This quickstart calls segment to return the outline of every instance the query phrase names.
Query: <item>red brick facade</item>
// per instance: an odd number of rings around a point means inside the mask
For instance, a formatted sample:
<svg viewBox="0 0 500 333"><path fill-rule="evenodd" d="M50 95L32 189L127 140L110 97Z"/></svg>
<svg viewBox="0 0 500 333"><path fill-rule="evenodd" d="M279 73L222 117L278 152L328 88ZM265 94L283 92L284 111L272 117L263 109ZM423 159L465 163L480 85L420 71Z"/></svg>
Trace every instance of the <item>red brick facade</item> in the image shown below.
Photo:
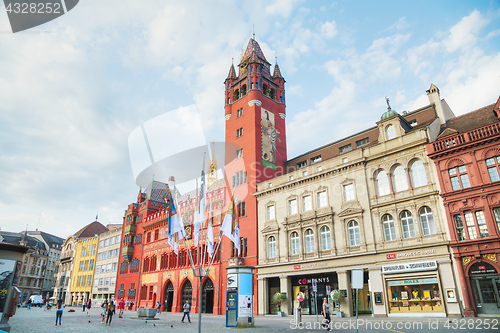
<svg viewBox="0 0 500 333"><path fill-rule="evenodd" d="M448 120L436 141L427 145L429 157L434 160L438 173L443 201L447 216L453 252L460 280L465 316L474 316L481 313L495 313L496 304L491 305L491 312L487 308L495 296L497 300L500 284L489 289L489 279L495 280L495 276L500 274L500 231L500 181L497 176L500 171L500 122L499 99L497 103L455 118Z"/></svg>

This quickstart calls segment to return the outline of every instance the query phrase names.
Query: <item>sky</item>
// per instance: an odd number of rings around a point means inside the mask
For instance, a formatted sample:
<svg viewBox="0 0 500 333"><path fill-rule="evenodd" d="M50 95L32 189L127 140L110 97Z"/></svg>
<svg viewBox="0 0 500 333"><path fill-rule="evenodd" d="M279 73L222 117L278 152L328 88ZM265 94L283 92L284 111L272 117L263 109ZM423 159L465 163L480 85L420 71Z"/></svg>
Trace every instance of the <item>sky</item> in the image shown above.
<svg viewBox="0 0 500 333"><path fill-rule="evenodd" d="M3 1L0 9L0 230L17 231L39 229L65 238L97 218L102 224L121 223L126 206L135 201L138 191L131 164L128 144L131 133L149 120L181 107L196 106L205 140L220 142L224 139L224 83L233 58L236 65L253 32L267 59L274 64L276 57L286 82L287 152L290 158L373 126L387 108L384 96L390 97L391 108L399 112L411 111L429 104L425 91L434 83L455 114L460 115L496 102L500 94L500 1L303 1L297 0L209 1L134 1L84 0L68 13L55 20L23 32L12 34ZM176 146L176 138L172 136L164 145Z"/></svg>

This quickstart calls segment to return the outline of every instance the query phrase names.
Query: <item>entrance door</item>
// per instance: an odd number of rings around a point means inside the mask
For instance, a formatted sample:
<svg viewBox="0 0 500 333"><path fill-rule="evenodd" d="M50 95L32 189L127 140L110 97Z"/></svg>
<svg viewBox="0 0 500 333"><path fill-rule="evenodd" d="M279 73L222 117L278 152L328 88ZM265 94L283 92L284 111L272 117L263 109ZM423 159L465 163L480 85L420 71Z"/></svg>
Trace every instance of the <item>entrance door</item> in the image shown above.
<svg viewBox="0 0 500 333"><path fill-rule="evenodd" d="M484 276L480 277L474 277L471 279L471 283L476 303L477 314L496 314L500 313L499 305L500 297L499 292L500 282L498 276Z"/></svg>
<svg viewBox="0 0 500 333"><path fill-rule="evenodd" d="M202 310L203 313L213 313L214 297L214 286L211 280L212 279L207 279L205 282L203 289L203 293Z"/></svg>
<svg viewBox="0 0 500 333"><path fill-rule="evenodd" d="M170 312L172 311L173 300L174 292L173 284L170 282L169 282L165 290L165 294L164 303L165 310L163 311Z"/></svg>
<svg viewBox="0 0 500 333"><path fill-rule="evenodd" d="M184 285L182 292L182 299L181 308L185 303L187 300L192 307L192 286L190 281L188 280L187 280Z"/></svg>

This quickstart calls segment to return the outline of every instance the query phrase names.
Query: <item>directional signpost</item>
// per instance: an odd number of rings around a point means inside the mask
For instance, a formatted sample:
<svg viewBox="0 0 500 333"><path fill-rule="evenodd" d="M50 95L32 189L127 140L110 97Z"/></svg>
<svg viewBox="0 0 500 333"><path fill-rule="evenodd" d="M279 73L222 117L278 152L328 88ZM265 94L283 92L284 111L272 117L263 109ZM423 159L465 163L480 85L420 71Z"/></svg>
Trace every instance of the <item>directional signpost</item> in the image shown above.
<svg viewBox="0 0 500 333"><path fill-rule="evenodd" d="M364 273L363 269L354 269L352 270L351 271L351 287L352 289L356 289L356 333L358 333L358 299L359 289L363 289L364 285Z"/></svg>

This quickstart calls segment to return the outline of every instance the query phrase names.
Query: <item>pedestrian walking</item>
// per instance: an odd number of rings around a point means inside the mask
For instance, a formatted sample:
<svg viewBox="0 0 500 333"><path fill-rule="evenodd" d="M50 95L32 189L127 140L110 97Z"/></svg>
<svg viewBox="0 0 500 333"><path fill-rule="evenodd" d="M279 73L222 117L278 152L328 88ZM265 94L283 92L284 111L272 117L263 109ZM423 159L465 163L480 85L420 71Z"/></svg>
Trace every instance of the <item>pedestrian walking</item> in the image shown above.
<svg viewBox="0 0 500 333"><path fill-rule="evenodd" d="M157 313L160 314L161 314L161 304L159 300L157 303Z"/></svg>
<svg viewBox="0 0 500 333"><path fill-rule="evenodd" d="M59 320L59 325L61 325L61 321L64 308L65 308L65 304L62 303L64 302L60 299L57 304L56 309L56 321L55 326L56 324L56 327Z"/></svg>
<svg viewBox="0 0 500 333"><path fill-rule="evenodd" d="M28 310L31 309L31 299L28 299L27 304L27 308Z"/></svg>
<svg viewBox="0 0 500 333"><path fill-rule="evenodd" d="M113 316L115 308L113 301L111 301L108 306L107 315L105 326L107 325L111 325L112 316Z"/></svg>
<svg viewBox="0 0 500 333"><path fill-rule="evenodd" d="M115 311L117 307L117 300L116 299L112 299L114 300L112 301L114 306L113 313L114 316L115 312Z"/></svg>
<svg viewBox="0 0 500 333"><path fill-rule="evenodd" d="M190 318L190 305L188 300L186 300L186 302L183 307L183 316L181 320L182 323L184 323L184 318L187 316L189 323L191 323Z"/></svg>
<svg viewBox="0 0 500 333"><path fill-rule="evenodd" d="M130 309L129 308L129 302L127 299L126 304L126 310Z"/></svg>
<svg viewBox="0 0 500 333"><path fill-rule="evenodd" d="M330 315L330 306L328 303L328 302L327 298L323 298L323 306L322 304L323 311L323 315L325 319L324 319L322 324L323 328L326 328L329 332L330 330L330 320L331 322Z"/></svg>
<svg viewBox="0 0 500 333"><path fill-rule="evenodd" d="M102 306L101 304L102 310L101 315L102 319L101 323L104 323L105 321L106 316L107 312L108 305L107 298L102 304Z"/></svg>
<svg viewBox="0 0 500 333"><path fill-rule="evenodd" d="M124 300L122 298L118 305L119 311L119 318L122 318L123 312L124 312L125 304Z"/></svg>
<svg viewBox="0 0 500 333"><path fill-rule="evenodd" d="M90 298L89 299L86 306L87 310L87 316L90 316L90 311L92 304L92 302Z"/></svg>
<svg viewBox="0 0 500 333"><path fill-rule="evenodd" d="M133 309L134 304L132 301L129 306L129 310L132 311Z"/></svg>
<svg viewBox="0 0 500 333"><path fill-rule="evenodd" d="M82 312L85 312L87 303L84 299L83 303L83 307Z"/></svg>

